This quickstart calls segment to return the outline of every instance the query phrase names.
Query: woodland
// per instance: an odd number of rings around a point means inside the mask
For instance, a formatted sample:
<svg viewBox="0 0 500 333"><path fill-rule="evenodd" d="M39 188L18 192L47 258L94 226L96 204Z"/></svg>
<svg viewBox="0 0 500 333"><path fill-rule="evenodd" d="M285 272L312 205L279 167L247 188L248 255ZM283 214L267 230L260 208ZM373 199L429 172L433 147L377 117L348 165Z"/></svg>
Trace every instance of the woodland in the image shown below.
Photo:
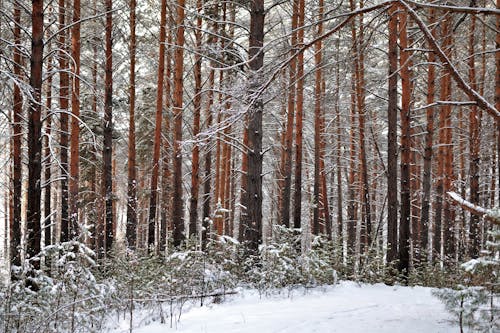
<svg viewBox="0 0 500 333"><path fill-rule="evenodd" d="M175 316L187 301L215 302L241 285L266 293L271 290L333 284L339 279L437 287L439 296L463 326L490 333L498 329L500 222L500 0L421 1L403 0L140 0L0 0L0 162L4 171L0 175L0 300L0 332L99 332L107 329L110 313L130 317L130 333L135 309L149 309L162 319Z"/></svg>

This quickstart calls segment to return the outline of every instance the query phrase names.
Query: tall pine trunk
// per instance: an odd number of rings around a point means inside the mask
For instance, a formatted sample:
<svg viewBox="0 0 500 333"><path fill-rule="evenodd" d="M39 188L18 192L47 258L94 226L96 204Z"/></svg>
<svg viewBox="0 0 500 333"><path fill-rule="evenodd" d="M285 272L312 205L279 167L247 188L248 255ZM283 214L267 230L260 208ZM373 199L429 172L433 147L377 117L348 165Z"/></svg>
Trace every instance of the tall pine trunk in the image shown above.
<svg viewBox="0 0 500 333"><path fill-rule="evenodd" d="M427 254L426 258L429 259L429 254L433 252L429 250L429 241L430 213L431 194L432 172L433 143L434 129L434 108L429 106L426 111L426 129L424 155L423 157L424 161L422 179L422 202L420 224L421 222L421 250ZM426 100L428 106L434 103L436 73L436 69L434 64L436 60L436 55L432 52L428 52L428 64L429 62L427 77L427 96ZM429 19L431 24L435 22L435 11L432 7L429 11ZM431 34L435 35L435 30L433 29Z"/></svg>
<svg viewBox="0 0 500 333"><path fill-rule="evenodd" d="M68 116L69 108L69 84L70 86L68 71L67 40L66 42L67 32L66 27L67 5L65 0L59 0L58 26L61 31L59 35L59 74L59 84L60 88L59 93L60 121L60 161L61 183L60 187L61 215L60 238L61 242L67 242L70 238L70 225L68 217L68 176L69 172L68 167L68 126L69 120Z"/></svg>
<svg viewBox="0 0 500 333"><path fill-rule="evenodd" d="M151 190L150 195L148 222L148 249L157 252L155 247L156 221L157 201L158 195L159 163L161 143L161 136L163 112L164 76L165 70L165 52L166 30L166 13L167 9L166 0L161 0L159 51L157 81L156 111L155 116L154 145L153 151L152 168L150 187Z"/></svg>
<svg viewBox="0 0 500 333"><path fill-rule="evenodd" d="M405 10L401 10L399 14L399 29L400 46L401 50L400 55L400 65L401 69L400 74L401 78L402 96L400 117L401 127L401 139L400 143L401 157L400 166L401 170L400 195L400 200L401 204L400 209L399 238L399 255L398 270L407 278L410 266L410 228L411 214L410 169L411 149L410 122L411 118L410 111L411 87L409 64L408 38L407 33L408 18Z"/></svg>
<svg viewBox="0 0 500 333"><path fill-rule="evenodd" d="M286 127L284 134L283 142L284 142L281 155L280 175L281 179L279 183L279 197L278 222L287 227L290 227L290 201L291 193L292 171L293 130L296 98L296 85L295 87L297 60L294 55L296 51L297 35L298 14L299 6L299 0L293 0L292 26L291 45L292 48L290 53L293 58L290 62L289 69L289 79Z"/></svg>
<svg viewBox="0 0 500 333"><path fill-rule="evenodd" d="M322 99L322 41L320 40L315 43L315 63L316 69L315 76L314 99L314 167L313 210L313 216L312 231L314 235L320 235L320 170L322 131L321 125L322 119L322 107L321 103ZM318 24L316 36L320 36L323 32L322 17L323 19L323 0L319 0L318 17Z"/></svg>
<svg viewBox="0 0 500 333"><path fill-rule="evenodd" d="M71 40L72 70L72 83L71 106L72 113L71 124L70 161L69 196L70 208L69 212L70 216L70 233L72 239L79 234L78 229L78 210L79 202L78 198L79 188L79 164L80 142L79 138L80 134L80 60L80 41L80 0L74 0L73 5L73 24L71 34Z"/></svg>
<svg viewBox="0 0 500 333"><path fill-rule="evenodd" d="M254 254L258 253L258 247L262 239L262 141L263 133L262 120L264 105L261 97L257 96L260 86L261 70L263 66L264 56L263 48L264 36L264 21L265 17L264 0L255 0L251 2L250 14L249 59L250 74L249 81L249 97L250 103L248 114L248 151L247 155L248 161L248 169L246 175L246 213L243 217L240 234L242 235L244 240L248 242L248 248L249 252Z"/></svg>
<svg viewBox="0 0 500 333"><path fill-rule="evenodd" d="M295 184L293 206L293 214L294 228L301 228L302 208L302 183L303 131L303 126L304 84L304 54L301 50L297 56L297 76L296 99L296 111L295 134ZM304 42L304 27L305 5L305 0L299 0L298 17L298 25L299 29L297 35L297 43L300 48Z"/></svg>
<svg viewBox="0 0 500 333"><path fill-rule="evenodd" d="M12 184L13 190L12 197L13 207L10 225L10 254L11 266L21 267L21 240L22 236L21 227L21 219L22 177L22 156L21 152L22 142L22 121L23 117L22 113L23 99L19 84L22 79L21 74L22 70L21 45L21 10L19 2L15 0L14 5L14 20L15 24L14 31L14 40L15 46L13 54L14 66L14 75L19 82L14 83L13 92L13 136L12 140L13 144L13 180Z"/></svg>
<svg viewBox="0 0 500 333"><path fill-rule="evenodd" d="M193 106L194 110L193 125L193 135L195 141L192 154L191 188L190 209L189 232L190 236L195 237L197 236L198 211L199 181L199 153L200 149L197 136L200 132L200 128L202 81L202 72L201 74L202 64L201 51L202 35L201 31L202 27L202 19L201 15L202 7L202 0L197 0L196 4L197 8L197 15L195 37L196 49L194 69L194 73L193 73L195 82Z"/></svg>
<svg viewBox="0 0 500 333"><path fill-rule="evenodd" d="M476 105L473 105L469 114L469 150L470 157L469 172L470 192L469 201L474 204L479 205L480 194L479 177L480 155L480 113ZM469 69L469 80L472 89L476 90L477 88L475 62L475 37L476 17L471 15L471 23L469 33L469 57L468 61ZM469 228L469 254L471 258L476 258L479 256L480 248L480 234L479 230L480 218L475 214L471 214Z"/></svg>
<svg viewBox="0 0 500 333"><path fill-rule="evenodd" d="M105 40L105 89L104 112L104 125L103 134L104 138L103 147L103 194L105 202L104 228L101 228L101 235L97 235L105 242L100 245L99 251L108 254L111 252L113 243L113 189L112 164L113 149L112 142L112 134L113 130L112 113L113 82L112 41L112 0L106 0L106 17Z"/></svg>
<svg viewBox="0 0 500 333"><path fill-rule="evenodd" d="M135 85L136 45L136 0L130 0L130 42L129 46L130 58L129 98L129 110L128 155L128 163L127 172L128 176L127 199L127 213L126 236L127 246L132 249L136 248L137 212L137 182L136 159L136 144L135 121L135 113L136 91Z"/></svg>
<svg viewBox="0 0 500 333"><path fill-rule="evenodd" d="M184 85L183 81L184 65L183 59L184 53L184 44L185 38L184 34L185 0L177 0L177 9L176 24L177 28L176 37L176 46L174 56L175 63L173 101L174 126L173 159L173 206L172 217L174 226L173 235L174 246L180 246L185 237L184 232L183 194L182 183L182 149L181 145L182 135L183 89Z"/></svg>
<svg viewBox="0 0 500 333"><path fill-rule="evenodd" d="M42 78L43 52L44 45L43 38L44 27L43 20L43 0L32 0L32 44L30 64L30 84L33 94L29 104L28 116L29 120L28 135L28 186L29 190L27 208L27 231L26 235L27 257L32 258L40 253L41 247L41 180L41 159L42 153L41 120L41 100ZM40 260L35 260L31 263L35 270L40 268ZM38 288L34 280L27 283L34 289Z"/></svg>
<svg viewBox="0 0 500 333"><path fill-rule="evenodd" d="M397 132L397 117L398 107L397 103L398 95L397 89L398 51L397 39L398 35L397 26L398 28L397 8L394 4L389 10L389 39L388 50L389 62L388 85L388 133L387 188L388 207L387 228L387 244L388 248L387 255L387 262L390 263L397 259L398 250L397 247L398 204L397 167L398 155Z"/></svg>

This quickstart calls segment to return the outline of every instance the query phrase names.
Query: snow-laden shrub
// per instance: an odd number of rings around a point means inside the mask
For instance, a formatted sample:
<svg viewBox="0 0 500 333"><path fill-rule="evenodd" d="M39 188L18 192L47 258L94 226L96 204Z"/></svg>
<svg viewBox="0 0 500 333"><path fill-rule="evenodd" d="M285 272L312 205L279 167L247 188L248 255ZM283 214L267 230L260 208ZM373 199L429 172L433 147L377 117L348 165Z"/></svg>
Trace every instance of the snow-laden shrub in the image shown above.
<svg viewBox="0 0 500 333"><path fill-rule="evenodd" d="M250 268L247 272L247 280L250 284L261 292L271 292L282 287L293 288L300 286L306 287L324 284L331 284L335 283L336 277L336 272L334 268L334 252L332 249L332 243L320 237L315 238L311 248L302 254L300 230L290 229L280 226L275 226L273 240L267 245L260 247L260 257L248 259L246 266Z"/></svg>
<svg viewBox="0 0 500 333"><path fill-rule="evenodd" d="M44 260L52 265L52 269L34 270L29 261L26 263L24 277L11 283L8 288L2 291L5 300L1 309L0 322L2 329L7 332L99 332L106 317L106 310L112 295L115 290L111 284L98 282L93 274L92 269L95 265L93 252L83 244L75 241L71 241L46 247L41 254L31 260ZM33 290L32 286L36 286L37 291Z"/></svg>
<svg viewBox="0 0 500 333"><path fill-rule="evenodd" d="M455 316L461 328L467 327L474 332L496 332L500 331L500 321L498 317L500 310L500 279L499 275L500 261L499 257L500 243L500 231L496 225L494 230L490 232L491 240L487 242L487 250L483 252L481 257L476 259L472 259L460 266L464 271L463 283L452 289L447 289L437 290L434 294L443 301L448 311Z"/></svg>

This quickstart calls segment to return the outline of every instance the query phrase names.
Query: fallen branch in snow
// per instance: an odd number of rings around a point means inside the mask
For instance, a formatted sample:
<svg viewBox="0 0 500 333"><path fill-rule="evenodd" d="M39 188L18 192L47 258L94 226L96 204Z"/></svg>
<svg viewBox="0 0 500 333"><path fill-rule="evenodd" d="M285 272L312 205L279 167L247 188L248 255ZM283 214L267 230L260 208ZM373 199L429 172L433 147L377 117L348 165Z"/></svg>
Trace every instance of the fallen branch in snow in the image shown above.
<svg viewBox="0 0 500 333"><path fill-rule="evenodd" d="M500 216L494 214L493 210L489 210L474 204L468 201L461 197L458 193L450 191L451 192L447 192L451 199L460 205L464 209L476 215L480 216L489 221L500 225Z"/></svg>

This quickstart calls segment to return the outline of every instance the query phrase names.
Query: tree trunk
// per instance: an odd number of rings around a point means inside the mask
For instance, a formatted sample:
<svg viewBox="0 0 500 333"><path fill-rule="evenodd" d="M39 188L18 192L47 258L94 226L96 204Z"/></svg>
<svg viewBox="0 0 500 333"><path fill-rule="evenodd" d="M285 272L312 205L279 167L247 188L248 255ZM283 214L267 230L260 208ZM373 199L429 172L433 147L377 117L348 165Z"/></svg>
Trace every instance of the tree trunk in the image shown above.
<svg viewBox="0 0 500 333"><path fill-rule="evenodd" d="M410 232L411 210L410 175L411 143L410 131L411 123L410 107L411 91L411 80L408 60L409 62L408 40L407 33L407 13L403 9L399 14L399 21L400 57L402 97L400 117L401 121L401 157L400 166L401 170L400 197L401 202L400 206L399 241L399 255L398 270L406 277L408 277L410 265Z"/></svg>
<svg viewBox="0 0 500 333"><path fill-rule="evenodd" d="M51 195L52 193L51 178L52 156L50 144L50 139L52 132L52 93L53 75L49 75L47 79L46 102L46 121L45 132L46 136L44 154L45 167L44 172L44 208L43 220L44 238L44 246L48 246L52 244L52 233L53 229L52 224L53 219L51 213L52 205ZM47 69L49 73L53 70L52 57L50 57Z"/></svg>
<svg viewBox="0 0 500 333"><path fill-rule="evenodd" d="M290 200L291 192L292 170L293 129L294 122L296 87L295 85L297 61L295 57L291 61L289 67L289 76L287 114L286 128L284 134L284 144L281 156L281 175L279 199L279 211L278 222L287 227L290 227ZM295 55L297 44L297 31L299 3L299 0L294 0L293 3L291 46L292 48L290 52L291 56Z"/></svg>
<svg viewBox="0 0 500 333"><path fill-rule="evenodd" d="M190 211L189 232L190 236L195 237L198 235L197 225L198 221L198 200L200 183L199 185L199 146L197 137L200 131L201 99L202 79L202 75L201 71L202 67L201 49L202 39L202 19L201 15L202 7L202 0L197 0L196 4L197 8L197 26L195 32L196 52L195 56L194 73L193 73L195 81L193 106L194 110L193 125L193 135L195 141L192 154L191 190Z"/></svg>
<svg viewBox="0 0 500 333"><path fill-rule="evenodd" d="M174 82L173 103L174 125L173 162L173 208L172 217L174 225L173 236L174 246L180 246L185 237L184 233L184 229L182 177L182 146L181 148L182 132L183 90L183 81L184 63L183 61L185 36L184 35L185 0L177 0L177 18L176 46L174 55L175 63Z"/></svg>
<svg viewBox="0 0 500 333"><path fill-rule="evenodd" d="M356 154L356 134L355 136L356 116L355 75L351 71L350 111L350 119L349 138L350 142L349 147L349 163L348 182L347 187L348 187L347 228L347 247L349 255L355 255L356 251L356 227L358 220L358 201L356 197L356 177L357 171L355 167L357 161Z"/></svg>
<svg viewBox="0 0 500 333"><path fill-rule="evenodd" d="M480 117L477 106L473 105L469 114L469 138L470 160L469 167L470 187L470 191L469 201L476 205L480 204L479 199L479 194L480 190L479 185L480 146ZM476 90L477 88L475 64L475 37L476 17L471 15L471 22L469 30L469 57L468 61L469 71L469 80L472 89ZM480 250L480 234L479 230L480 218L476 214L471 214L469 228L469 240L470 244L469 251L470 258L478 258Z"/></svg>
<svg viewBox="0 0 500 333"><path fill-rule="evenodd" d="M22 155L21 151L22 141L22 121L23 117L22 113L23 99L19 85L16 81L13 88L13 172L13 181L12 185L13 189L12 199L13 205L13 210L10 225L10 254L11 266L21 267L21 240L22 236L21 227L21 219L22 177ZM21 9L18 1L14 1L14 42L16 46L13 53L14 67L14 74L17 80L21 81L22 64L21 51Z"/></svg>
<svg viewBox="0 0 500 333"><path fill-rule="evenodd" d="M155 244L156 217L158 192L159 164L161 141L161 136L163 112L164 75L165 73L165 52L166 30L166 0L162 0L161 3L160 25L158 70L157 77L157 88L156 109L153 153L152 168L150 187L151 188L148 221L148 249L153 251L156 253L157 248Z"/></svg>
<svg viewBox="0 0 500 333"><path fill-rule="evenodd" d="M68 126L69 120L68 116L69 108L69 88L68 61L66 40L67 30L62 30L59 35L59 68L60 72L59 77L59 84L60 88L59 95L60 119L60 157L61 179L61 225L60 242L67 242L70 238L70 224L68 218L68 176L69 172L68 167ZM59 0L58 25L59 29L66 29L66 24L67 8L65 0Z"/></svg>
<svg viewBox="0 0 500 333"><path fill-rule="evenodd" d="M173 230L171 219L171 205L172 181L171 177L172 173L171 158L172 150L171 137L171 101L172 57L171 48L166 49L165 70L165 107L166 111L164 115L164 134L165 138L163 146L162 165L162 200L161 217L159 236L159 244L160 254L165 252L167 241L167 234L168 230ZM167 29L167 45L172 45L172 34L171 29ZM167 27L172 25L171 15L168 15L167 20Z"/></svg>
<svg viewBox="0 0 500 333"><path fill-rule="evenodd" d="M370 189L368 177L366 149L365 128L365 111L364 72L364 52L362 51L364 35L363 14L359 15L359 38L354 33L353 40L355 52L355 66L356 92L358 112L359 132L359 149L360 169L361 201L363 209L362 210L362 222L364 226L360 231L360 246L368 248L371 242L371 214ZM361 0L360 3L360 8L363 8L363 1Z"/></svg>
<svg viewBox="0 0 500 333"><path fill-rule="evenodd" d="M258 247L262 240L262 139L263 135L262 118L264 105L261 97L255 97L259 90L261 84L260 80L264 57L263 47L264 37L264 21L265 15L264 4L264 0L254 0L251 4L250 15L249 58L249 65L251 73L249 78L250 82L249 91L250 104L248 116L248 170L246 174L246 215L244 215L241 226L243 239L248 242L248 251L253 254L258 254Z"/></svg>
<svg viewBox="0 0 500 333"><path fill-rule="evenodd" d="M78 198L79 188L79 159L80 111L80 27L80 0L73 0L73 19L71 52L73 61L71 62L72 66L72 87L71 104L72 116L71 120L70 165L69 192L70 196L69 200L70 204L70 231L71 239L79 235L78 214L78 210L79 202Z"/></svg>
<svg viewBox="0 0 500 333"><path fill-rule="evenodd" d="M442 221L443 223L443 236L442 241L444 245L444 256L450 255L454 254L454 242L455 242L453 230L454 226L454 218L451 206L445 196L447 192L451 190L453 175L453 170L452 163L453 159L452 150L451 105L442 105L439 120L439 144L438 173L437 196L436 224L436 228L440 228ZM443 48L446 55L450 58L451 52L451 17L446 17L442 25L441 35L444 39L443 44ZM440 100L445 101L451 100L451 75L447 70L442 76L441 81ZM440 229L435 230L439 235ZM442 244L437 240L436 245ZM435 248L437 252L440 248Z"/></svg>
<svg viewBox="0 0 500 333"><path fill-rule="evenodd" d="M295 168L295 183L293 207L294 211L293 216L294 224L294 228L301 228L302 200L302 157L303 137L303 104L304 76L304 55L301 51L297 56L297 73L296 102L295 145L296 145ZM304 32L305 0L299 0L298 17L298 27L300 27L297 36L297 42L299 48L304 44Z"/></svg>
<svg viewBox="0 0 500 333"><path fill-rule="evenodd" d="M321 125L322 119L322 107L321 103L322 99L322 42L321 40L315 43L315 65L316 69L315 73L314 102L314 167L313 210L312 234L316 235L320 235L320 170L322 130ZM316 36L321 36L323 32L323 27L322 23L323 15L323 0L319 0L318 9L318 24Z"/></svg>
<svg viewBox="0 0 500 333"><path fill-rule="evenodd" d="M212 168L212 153L210 148L207 148L204 158L204 168L203 201L202 244L204 250L206 248L210 226L211 212L210 208L212 192L211 194ZM213 118L211 109L213 104L214 93L213 91L215 80L215 70L211 69L209 75L207 99L205 110L207 127L211 128Z"/></svg>
<svg viewBox="0 0 500 333"><path fill-rule="evenodd" d="M388 151L387 174L387 196L388 200L387 235L387 244L388 248L387 255L387 262L391 264L397 257L398 252L397 245L398 206L397 165L398 156L397 133L397 113L398 109L397 102L398 97L397 88L398 52L397 38L398 36L397 28L398 24L397 12L397 8L394 4L389 10L390 17L389 20L389 43L388 48L389 63L388 86Z"/></svg>
<svg viewBox="0 0 500 333"><path fill-rule="evenodd" d="M43 23L43 0L32 0L32 47L30 63L30 84L33 94L29 107L28 150L28 186L29 190L27 208L27 232L26 236L27 252L27 257L32 258L40 253L41 247L41 213L40 209L41 195L41 159L42 153L41 120L41 94L42 82L43 50L44 46L43 39L44 24ZM31 262L35 270L40 269L40 261L36 260ZM28 283L35 291L38 287L34 281L29 281Z"/></svg>
<svg viewBox="0 0 500 333"><path fill-rule="evenodd" d="M336 165L337 197L337 243L340 247L342 256L343 258L344 237L343 214L344 206L343 208L342 167L341 163L342 155L342 135L341 122L340 99L340 63L337 61L335 68L335 106L336 146L337 151L335 156ZM337 49L339 44L338 40L337 45ZM338 61L338 55L336 59Z"/></svg>
<svg viewBox="0 0 500 333"><path fill-rule="evenodd" d="M104 112L104 127L103 134L104 138L103 147L103 193L105 204L104 243L102 249L98 250L107 254L111 253L113 242L113 227L114 223L113 218L113 188L112 165L112 134L113 130L112 113L113 81L112 74L113 74L112 51L112 0L106 0L106 10L105 47L105 89Z"/></svg>
<svg viewBox="0 0 500 333"><path fill-rule="evenodd" d="M430 207L431 197L432 169L433 145L434 127L434 108L429 106L426 110L426 132L425 136L424 161L422 179L422 191L421 226L421 250L426 254L426 258L429 259L429 245ZM428 52L428 64L429 62L427 78L427 105L430 105L434 103L436 73L434 64L436 60L436 55L432 52ZM432 7L429 11L429 19L431 26L435 21L435 12ZM432 31L433 36L436 34L434 28Z"/></svg>
<svg viewBox="0 0 500 333"><path fill-rule="evenodd" d="M135 121L135 105L136 99L135 76L136 54L136 0L130 0L130 23L130 42L129 46L130 54L129 103L129 127L128 150L128 166L127 170L128 176L127 199L127 215L126 236L127 246L132 249L135 249L137 242L136 236L137 224L137 187L136 164L136 144Z"/></svg>
<svg viewBox="0 0 500 333"><path fill-rule="evenodd" d="M496 66L495 75L495 108L500 111L500 52L495 52L495 62ZM500 135L497 130L496 138L497 138L496 146L497 144L497 150L496 155L497 159L496 163L497 167L497 183L498 181L497 189L498 193L497 198L498 198L497 207L500 207ZM500 49L500 33L497 32L500 31L500 17L498 14L496 17L496 32L497 30L495 41L496 50ZM496 8L500 10L500 0L496 0ZM497 129L500 128L500 120L497 117L496 124Z"/></svg>

